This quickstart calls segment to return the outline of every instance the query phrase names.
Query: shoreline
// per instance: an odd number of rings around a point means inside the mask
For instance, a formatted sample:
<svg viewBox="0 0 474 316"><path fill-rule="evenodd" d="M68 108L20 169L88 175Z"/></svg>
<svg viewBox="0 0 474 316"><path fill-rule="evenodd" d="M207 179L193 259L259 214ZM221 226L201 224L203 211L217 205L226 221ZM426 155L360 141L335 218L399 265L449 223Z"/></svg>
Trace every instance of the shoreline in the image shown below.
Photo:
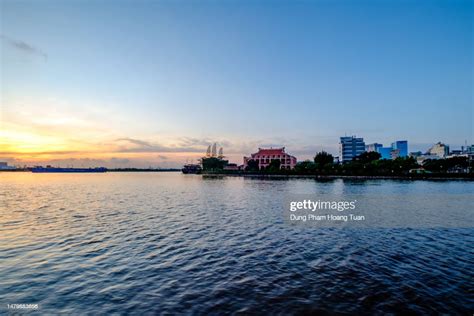
<svg viewBox="0 0 474 316"><path fill-rule="evenodd" d="M449 181L474 181L474 176L466 174L466 175L457 176L423 175L397 176L381 176L373 175L375 176L353 175L308 175L300 174L302 175L294 174L261 174L227 173L202 173L193 175L199 175L203 177L239 177L250 178L273 179L304 179L327 180L334 180L338 179L347 180L407 180L411 181L416 180ZM142 173L171 172L182 172L178 169L162 170L139 170L108 170L104 173ZM0 173L9 173L24 172L33 173L29 170L19 169L15 170L0 170ZM73 172L64 172L67 173L75 173Z"/></svg>
<svg viewBox="0 0 474 316"><path fill-rule="evenodd" d="M112 172L181 172L181 170L179 169L162 169L164 170L156 169L134 169L130 170L120 169L109 169L103 173ZM0 170L0 174L2 172L28 172L32 173L31 170L25 169L16 169L12 170ZM45 173L79 173L77 172L42 172ZM98 173L96 172L80 172L83 173Z"/></svg>
<svg viewBox="0 0 474 316"><path fill-rule="evenodd" d="M474 181L474 177L464 176L466 177L461 177L425 176L427 175L419 176L366 176L344 175L297 175L291 174L287 175L281 174L254 174L210 173L203 173L200 175L207 177L222 177L227 176L234 177L238 177L270 179L304 179L327 180L343 179L350 180L420 180L451 181L455 180L462 181Z"/></svg>

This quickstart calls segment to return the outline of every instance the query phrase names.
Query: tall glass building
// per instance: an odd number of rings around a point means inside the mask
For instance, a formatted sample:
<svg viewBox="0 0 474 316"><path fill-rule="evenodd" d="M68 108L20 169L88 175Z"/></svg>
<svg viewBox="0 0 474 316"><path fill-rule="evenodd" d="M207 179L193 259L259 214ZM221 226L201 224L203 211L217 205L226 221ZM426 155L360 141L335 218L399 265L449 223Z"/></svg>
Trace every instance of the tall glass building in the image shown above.
<svg viewBox="0 0 474 316"><path fill-rule="evenodd" d="M399 152L398 157L407 157L408 155L408 142L405 140L401 141L397 141L393 143L392 144L392 149L394 150L398 150Z"/></svg>
<svg viewBox="0 0 474 316"><path fill-rule="evenodd" d="M391 153L392 151L392 147L380 147L377 152L381 154L380 160L381 159L388 159L388 160L392 159Z"/></svg>
<svg viewBox="0 0 474 316"><path fill-rule="evenodd" d="M347 137L340 137L339 150L339 156L342 163L350 161L355 157L365 152L365 143L363 138L358 138L354 136Z"/></svg>

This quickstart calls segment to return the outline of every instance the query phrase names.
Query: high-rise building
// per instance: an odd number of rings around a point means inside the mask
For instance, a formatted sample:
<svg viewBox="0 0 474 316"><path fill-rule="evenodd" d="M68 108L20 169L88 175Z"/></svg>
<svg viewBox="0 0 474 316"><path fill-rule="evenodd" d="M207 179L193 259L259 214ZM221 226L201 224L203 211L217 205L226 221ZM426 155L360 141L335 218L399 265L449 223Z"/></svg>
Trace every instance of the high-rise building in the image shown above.
<svg viewBox="0 0 474 316"><path fill-rule="evenodd" d="M398 150L398 154L397 157L407 157L408 155L408 142L405 140L401 140L403 141L397 141L393 143L392 144L392 149L396 151L397 150Z"/></svg>
<svg viewBox="0 0 474 316"><path fill-rule="evenodd" d="M408 146L407 141L397 141L393 143L392 142L391 147L383 147L383 144L375 143L366 145L366 151L369 152L376 152L380 153L381 157L379 158L384 159L395 159L399 157L404 157L408 156Z"/></svg>
<svg viewBox="0 0 474 316"><path fill-rule="evenodd" d="M340 155L339 156L342 163L350 161L355 157L365 152L365 143L363 138L358 138L354 136L350 136L348 137L340 137L339 150Z"/></svg>
<svg viewBox="0 0 474 316"><path fill-rule="evenodd" d="M388 160L392 159L392 153L391 155L392 149L391 147L380 147L377 152L380 153L381 156L380 159L388 159Z"/></svg>
<svg viewBox="0 0 474 316"><path fill-rule="evenodd" d="M440 142L439 142L435 144L426 152L431 155L435 155L439 157L440 158L444 158L449 155L449 146L444 144Z"/></svg>
<svg viewBox="0 0 474 316"><path fill-rule="evenodd" d="M467 146L466 149L466 153L470 154L474 154L474 145L469 145L471 146Z"/></svg>
<svg viewBox="0 0 474 316"><path fill-rule="evenodd" d="M383 144L375 143L370 144L366 145L366 151L369 152L378 152L378 149L383 147Z"/></svg>

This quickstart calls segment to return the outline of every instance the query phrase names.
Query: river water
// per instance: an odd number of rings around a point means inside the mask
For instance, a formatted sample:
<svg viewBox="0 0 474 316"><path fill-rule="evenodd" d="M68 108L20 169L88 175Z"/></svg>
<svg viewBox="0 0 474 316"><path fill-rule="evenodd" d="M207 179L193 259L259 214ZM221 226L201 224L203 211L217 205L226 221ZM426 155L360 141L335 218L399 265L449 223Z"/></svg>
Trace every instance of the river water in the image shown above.
<svg viewBox="0 0 474 316"><path fill-rule="evenodd" d="M474 229L471 224L474 213L474 182L460 181L331 180L322 182L309 179L272 180L235 177L207 177L174 173L43 174L20 173L0 173L0 313L17 311L8 308L8 304L37 304L37 309L22 311L28 314L222 314L232 313L255 314L349 313L454 313L472 314L474 310ZM367 196L419 196L421 200L429 195L460 201L456 204L433 203L429 206L431 214L456 214L456 221L465 225L422 227L359 227L347 225L343 228L293 225L283 218L284 198L292 194L327 194ZM395 212L397 207L382 204L371 206L379 211ZM420 204L412 206L414 212L424 207Z"/></svg>

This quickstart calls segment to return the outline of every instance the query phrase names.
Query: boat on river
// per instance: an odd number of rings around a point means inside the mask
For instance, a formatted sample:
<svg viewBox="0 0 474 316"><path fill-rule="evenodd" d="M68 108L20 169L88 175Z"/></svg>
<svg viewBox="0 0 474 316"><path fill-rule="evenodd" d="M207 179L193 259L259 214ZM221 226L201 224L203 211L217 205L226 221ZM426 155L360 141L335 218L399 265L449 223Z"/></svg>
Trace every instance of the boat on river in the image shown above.
<svg viewBox="0 0 474 316"><path fill-rule="evenodd" d="M64 168L48 166L44 167L40 166L38 166L31 169L31 172L36 173L102 173L107 172L107 169L103 167L93 168Z"/></svg>
<svg viewBox="0 0 474 316"><path fill-rule="evenodd" d="M202 171L202 167L198 164L187 164L183 166L182 171L183 174L200 174Z"/></svg>

